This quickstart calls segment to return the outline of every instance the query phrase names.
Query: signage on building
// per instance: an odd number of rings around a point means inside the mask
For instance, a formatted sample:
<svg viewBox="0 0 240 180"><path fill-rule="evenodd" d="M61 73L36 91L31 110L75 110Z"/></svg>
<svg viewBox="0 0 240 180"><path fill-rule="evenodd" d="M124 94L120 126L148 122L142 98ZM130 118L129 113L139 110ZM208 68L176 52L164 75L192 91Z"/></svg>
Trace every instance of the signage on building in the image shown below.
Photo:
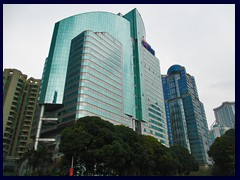
<svg viewBox="0 0 240 180"><path fill-rule="evenodd" d="M151 47L146 41L142 40L142 43L145 48L152 54L155 55L155 52Z"/></svg>

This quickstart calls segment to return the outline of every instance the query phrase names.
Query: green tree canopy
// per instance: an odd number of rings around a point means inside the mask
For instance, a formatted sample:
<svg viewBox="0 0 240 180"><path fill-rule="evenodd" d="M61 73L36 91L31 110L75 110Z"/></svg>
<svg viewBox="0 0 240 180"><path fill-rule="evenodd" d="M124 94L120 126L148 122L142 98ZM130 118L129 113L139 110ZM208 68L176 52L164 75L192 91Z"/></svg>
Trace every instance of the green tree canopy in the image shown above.
<svg viewBox="0 0 240 180"><path fill-rule="evenodd" d="M174 159L175 165L179 175L189 175L191 171L197 171L199 170L199 166L192 155L189 152L185 147L175 145L170 148L172 156Z"/></svg>
<svg viewBox="0 0 240 180"><path fill-rule="evenodd" d="M226 130L225 134L220 137L216 138L214 142L211 146L209 152L208 150L209 157L211 157L214 162L213 173L213 175L235 175L235 129L231 129L227 131Z"/></svg>
<svg viewBox="0 0 240 180"><path fill-rule="evenodd" d="M25 161L27 161L27 168L25 174L26 175L46 175L47 169L47 168L52 162L52 152L49 152L47 147L43 145L39 145L37 151L32 148L33 149L27 149L27 150L23 155L19 162L19 167Z"/></svg>
<svg viewBox="0 0 240 180"><path fill-rule="evenodd" d="M181 152L187 162L189 159L193 165L195 165L189 154L181 151L177 152L166 147L151 136L141 135L138 134L130 128L120 125L115 126L109 122L105 121L98 117L85 117L76 121L76 123L64 129L62 133L60 146L60 152L64 153L65 157L64 163L70 167L72 157L74 157L74 163L75 175L119 175L123 176L127 175L136 176L170 175L176 175L178 166L176 165L176 161L173 157L173 151L177 153ZM180 171L184 173L194 169L192 168L186 169L186 164ZM179 163L181 160L179 157Z"/></svg>

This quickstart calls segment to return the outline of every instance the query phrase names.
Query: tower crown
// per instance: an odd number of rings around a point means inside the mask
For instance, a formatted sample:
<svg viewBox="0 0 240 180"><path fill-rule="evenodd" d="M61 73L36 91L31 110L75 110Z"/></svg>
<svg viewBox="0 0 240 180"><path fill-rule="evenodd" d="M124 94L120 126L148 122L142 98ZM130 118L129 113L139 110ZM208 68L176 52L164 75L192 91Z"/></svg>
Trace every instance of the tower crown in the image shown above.
<svg viewBox="0 0 240 180"><path fill-rule="evenodd" d="M168 69L167 74L170 75L173 73L180 72L184 67L180 65L176 64L174 65L173 65Z"/></svg>

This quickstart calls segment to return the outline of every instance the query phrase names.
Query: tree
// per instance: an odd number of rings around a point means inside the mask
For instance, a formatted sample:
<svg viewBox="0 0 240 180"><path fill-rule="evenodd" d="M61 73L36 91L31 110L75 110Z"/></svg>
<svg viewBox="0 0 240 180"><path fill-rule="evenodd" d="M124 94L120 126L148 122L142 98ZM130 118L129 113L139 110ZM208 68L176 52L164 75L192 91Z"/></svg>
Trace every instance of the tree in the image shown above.
<svg viewBox="0 0 240 180"><path fill-rule="evenodd" d="M142 157L143 148L142 144L140 142L140 136L132 129L122 125L116 125L114 131L115 133L118 138L118 141L121 145L122 149L121 154L122 154L121 158L120 158L116 156L117 160L118 158L120 162L121 160L122 165L118 164L117 166L119 175L127 175L131 176L135 175L140 175L140 170L139 166L141 165L143 156Z"/></svg>
<svg viewBox="0 0 240 180"><path fill-rule="evenodd" d="M211 146L209 152L208 150L209 157L211 157L212 158L214 162L213 171L212 170L213 175L219 175L230 176L235 175L235 129L231 129L227 131L226 130L225 134L220 137L216 138L214 142Z"/></svg>
<svg viewBox="0 0 240 180"><path fill-rule="evenodd" d="M178 174L181 175L189 175L191 171L197 171L199 170L199 166L192 155L191 155L187 149L181 146L175 145L173 146L170 147L170 148L172 156L174 159L175 164L177 171Z"/></svg>
<svg viewBox="0 0 240 180"><path fill-rule="evenodd" d="M51 165L52 161L52 152L49 151L46 145L40 144L39 145L37 151L34 151L29 161L30 164L32 165L33 175L48 175L48 167Z"/></svg>
<svg viewBox="0 0 240 180"><path fill-rule="evenodd" d="M74 158L74 171L75 175L107 175L130 176L162 176L182 174L187 174L192 170L198 168L193 158L186 149L182 149L179 147L168 148L162 144L155 138L151 136L141 135L136 132L132 129L122 125L114 125L107 121L105 121L98 117L85 117L77 120L75 124L65 128L62 132L60 146L59 145L60 150L64 155L64 165L67 165L63 169L64 174L67 175L65 170L70 168L72 157Z"/></svg>
<svg viewBox="0 0 240 180"><path fill-rule="evenodd" d="M34 151L33 147L32 149L28 149L27 147L27 150L19 160L18 163L19 168L17 168L22 170L21 166L22 167L25 162L26 164L26 171L24 173L25 175L29 175L31 167L31 163L29 162L31 162L30 158L31 158L34 152ZM20 171L19 173L21 173Z"/></svg>
<svg viewBox="0 0 240 180"><path fill-rule="evenodd" d="M19 167L20 170L22 168L20 168L26 161L27 166L26 168L25 175L46 175L47 168L52 162L52 153L48 151L47 147L43 145L40 145L39 144L37 152L34 148L30 149L27 149L27 150L20 159L18 163Z"/></svg>
<svg viewBox="0 0 240 180"><path fill-rule="evenodd" d="M111 154L118 144L117 142L117 138L114 133L114 125L107 121L105 121L98 117L85 117L80 119L73 125L64 129L62 133L60 146L60 152L64 153L66 159L69 159L69 164L70 166L70 161L72 157L74 157L75 165L75 169L78 174L83 175L93 175L100 172L104 171L105 173L109 171L107 166L109 163L109 155L105 152L109 152Z"/></svg>

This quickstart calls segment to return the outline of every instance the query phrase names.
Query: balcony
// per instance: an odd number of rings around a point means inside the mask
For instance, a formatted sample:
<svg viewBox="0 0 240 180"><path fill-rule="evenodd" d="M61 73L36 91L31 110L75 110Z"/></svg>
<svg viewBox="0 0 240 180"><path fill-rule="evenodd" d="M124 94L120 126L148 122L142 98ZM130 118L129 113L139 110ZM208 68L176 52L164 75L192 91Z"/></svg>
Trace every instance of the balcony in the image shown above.
<svg viewBox="0 0 240 180"><path fill-rule="evenodd" d="M13 130L12 125L8 125L7 123L5 130L5 131L9 131L8 132L12 130Z"/></svg>
<svg viewBox="0 0 240 180"><path fill-rule="evenodd" d="M3 149L3 154L6 155L7 155L8 151L4 148Z"/></svg>
<svg viewBox="0 0 240 180"><path fill-rule="evenodd" d="M29 105L31 103L33 103L33 107L35 104L35 100L33 99L29 99L28 103L29 101Z"/></svg>
<svg viewBox="0 0 240 180"><path fill-rule="evenodd" d="M30 95L30 97L36 98L37 94L37 92L31 92Z"/></svg>
<svg viewBox="0 0 240 180"><path fill-rule="evenodd" d="M11 138L12 137L12 133L8 131L12 129L7 129L4 133L4 137L8 137Z"/></svg>
<svg viewBox="0 0 240 180"><path fill-rule="evenodd" d="M28 139L20 139L19 142L22 143L27 143L28 141Z"/></svg>
<svg viewBox="0 0 240 180"><path fill-rule="evenodd" d="M16 112L12 110L11 109L9 114L15 116L16 114Z"/></svg>
<svg viewBox="0 0 240 180"><path fill-rule="evenodd" d="M26 128L30 128L31 127L31 123L26 123L24 120L24 125L22 125Z"/></svg>
<svg viewBox="0 0 240 180"><path fill-rule="evenodd" d="M23 154L25 151L25 147L24 149L20 149L16 152L19 154Z"/></svg>
<svg viewBox="0 0 240 180"><path fill-rule="evenodd" d="M27 119L25 116L24 122L24 126L32 126L32 122L33 120L31 116L31 118L27 117Z"/></svg>
<svg viewBox="0 0 240 180"><path fill-rule="evenodd" d="M19 144L18 147L20 149L25 149L26 145L24 144Z"/></svg>
<svg viewBox="0 0 240 180"><path fill-rule="evenodd" d="M17 112L17 108L15 106L11 106L11 110L15 112Z"/></svg>
<svg viewBox="0 0 240 180"><path fill-rule="evenodd" d="M34 90L38 90L38 86L34 85L31 85L31 89Z"/></svg>
<svg viewBox="0 0 240 180"><path fill-rule="evenodd" d="M14 95L18 97L20 96L20 92L17 91L16 90Z"/></svg>
<svg viewBox="0 0 240 180"><path fill-rule="evenodd" d="M28 109L24 112L28 115L32 115L31 116L33 115L33 110L29 109Z"/></svg>
<svg viewBox="0 0 240 180"><path fill-rule="evenodd" d="M33 107L29 107L28 105L27 110L28 111L33 111L35 109Z"/></svg>
<svg viewBox="0 0 240 180"><path fill-rule="evenodd" d="M9 146L10 143L4 142L3 141L3 146Z"/></svg>
<svg viewBox="0 0 240 180"><path fill-rule="evenodd" d="M27 114L25 115L26 119L30 118L29 119L31 118L31 120L33 115L31 114Z"/></svg>
<svg viewBox="0 0 240 180"><path fill-rule="evenodd" d="M10 143L11 143L11 138L4 136L3 138L3 142Z"/></svg>
<svg viewBox="0 0 240 180"><path fill-rule="evenodd" d="M26 125L24 124L22 128L23 129L30 130L30 125Z"/></svg>
<svg viewBox="0 0 240 180"><path fill-rule="evenodd" d="M23 130L22 128L22 132L29 132L30 129L28 129L24 128Z"/></svg>
<svg viewBox="0 0 240 180"><path fill-rule="evenodd" d="M12 103L12 107L13 107L17 108L18 104L16 100L13 99Z"/></svg>
<svg viewBox="0 0 240 180"><path fill-rule="evenodd" d="M28 138L28 134L23 133L22 135L21 133L21 137L23 137Z"/></svg>
<svg viewBox="0 0 240 180"><path fill-rule="evenodd" d="M28 107L34 107L35 105L35 101L34 103L32 102L28 104Z"/></svg>

